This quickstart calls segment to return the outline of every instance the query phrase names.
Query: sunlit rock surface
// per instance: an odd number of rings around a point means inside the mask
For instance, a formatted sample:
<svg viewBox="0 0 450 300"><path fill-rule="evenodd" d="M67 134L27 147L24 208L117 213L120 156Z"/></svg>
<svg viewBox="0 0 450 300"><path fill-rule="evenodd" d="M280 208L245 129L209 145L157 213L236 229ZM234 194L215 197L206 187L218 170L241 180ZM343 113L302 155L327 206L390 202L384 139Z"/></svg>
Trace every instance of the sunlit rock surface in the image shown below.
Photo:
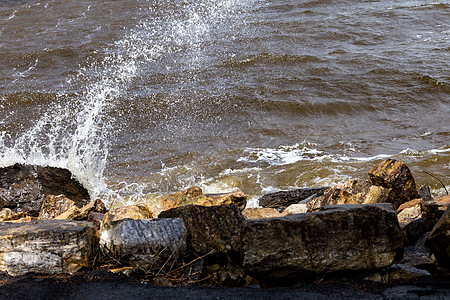
<svg viewBox="0 0 450 300"><path fill-rule="evenodd" d="M94 230L91 224L86 222L51 220L44 220L40 221L33 221L26 223L16 223L4 222L0 223L0 270L5 271L12 275L20 275L32 272L51 274L66 273L73 273L83 267L89 266L90 261L95 255L94 251L96 240Z"/></svg>

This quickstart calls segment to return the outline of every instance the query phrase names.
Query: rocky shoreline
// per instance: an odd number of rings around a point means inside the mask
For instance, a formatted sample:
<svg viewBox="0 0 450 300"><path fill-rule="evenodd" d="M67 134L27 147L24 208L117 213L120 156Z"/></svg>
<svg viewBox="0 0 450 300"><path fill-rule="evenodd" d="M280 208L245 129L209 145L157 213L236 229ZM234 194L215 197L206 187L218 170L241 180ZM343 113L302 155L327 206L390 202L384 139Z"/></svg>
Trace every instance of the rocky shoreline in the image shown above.
<svg viewBox="0 0 450 300"><path fill-rule="evenodd" d="M446 194L433 200L427 187L417 188L409 168L402 162L389 159L371 167L368 180L356 179L332 187L308 188L265 195L259 200L260 208L246 208L246 196L241 192L211 195L205 195L198 186L142 204L107 210L101 199L89 199L88 193L66 170L48 167L16 165L0 169L0 272L0 291L9 291L14 286L28 287L31 293L42 278L56 284L64 285L60 278L77 285L90 283L86 274L92 274L100 284L110 277L115 284L121 282L138 293L144 283L148 286L190 287L211 286L241 289L248 298L257 286L278 289L287 285L292 293L303 287L309 287L302 296L335 295L345 287L344 277L363 299L364 288L378 286L378 290L369 288L368 296L390 298L386 291L391 287L420 286L437 284L439 288L422 288L424 295L435 290L434 296L444 299L450 293L449 280L450 256L450 196ZM315 294L314 286L324 286L324 281L332 288L327 292Z"/></svg>

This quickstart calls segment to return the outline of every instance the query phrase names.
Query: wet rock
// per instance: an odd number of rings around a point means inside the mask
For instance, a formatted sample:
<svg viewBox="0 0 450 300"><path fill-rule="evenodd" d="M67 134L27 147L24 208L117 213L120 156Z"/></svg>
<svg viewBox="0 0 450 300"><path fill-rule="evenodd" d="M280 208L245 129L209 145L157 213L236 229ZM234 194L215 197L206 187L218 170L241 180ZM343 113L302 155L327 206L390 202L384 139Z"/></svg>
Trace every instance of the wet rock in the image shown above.
<svg viewBox="0 0 450 300"><path fill-rule="evenodd" d="M323 207L321 211L304 214L292 215L280 218L253 220L247 220L243 229L242 238L243 267L249 275L262 282L281 283L287 283L290 279L305 278L315 274L323 274L341 271L356 271L376 269L388 266L403 252L403 235L398 223L394 207L390 204L370 204L366 205L337 205Z"/></svg>
<svg viewBox="0 0 450 300"><path fill-rule="evenodd" d="M166 265L169 267L177 263L184 254L186 249L186 228L181 218L168 218L166 219L123 219L113 223L107 228L101 226L100 239L100 246L106 257L112 257L114 262L120 262L128 266L148 272L158 271Z"/></svg>
<svg viewBox="0 0 450 300"><path fill-rule="evenodd" d="M450 208L449 206L432 230L429 235L426 244L431 250L435 256L438 264L445 268L450 269Z"/></svg>
<svg viewBox="0 0 450 300"><path fill-rule="evenodd" d="M300 202L305 200L309 201L313 199L322 195L327 188L328 187L322 187L318 188L305 188L288 191L281 191L264 195L259 200L259 206L269 208L275 208L281 211L287 207L292 204L296 204Z"/></svg>
<svg viewBox="0 0 450 300"><path fill-rule="evenodd" d="M293 204L289 206L282 212L282 214L283 216L297 214L305 213L308 212L308 205L306 204Z"/></svg>
<svg viewBox="0 0 450 300"><path fill-rule="evenodd" d="M11 275L20 275L32 272L51 274L64 273L71 273L75 272L81 268L89 266L90 260L95 254L94 252L96 240L94 230L90 223L86 222L47 220L33 221L27 223L12 223L6 222L0 223L0 270L8 272Z"/></svg>
<svg viewBox="0 0 450 300"><path fill-rule="evenodd" d="M147 206L135 205L130 205L132 206L127 206L115 209L112 210L106 213L101 226L107 229L112 226L117 222L126 219L148 219L153 217L152 212L148 210Z"/></svg>
<svg viewBox="0 0 450 300"><path fill-rule="evenodd" d="M217 206L212 206L208 207L195 205L190 205L172 209L167 211L162 212L159 216L161 218L174 218L178 217L183 219L186 225L188 235L187 244L189 249L199 255L214 254L226 254L229 258L233 259L239 255L240 251L240 246L241 228L244 221L244 218L239 210L235 205Z"/></svg>
<svg viewBox="0 0 450 300"><path fill-rule="evenodd" d="M246 204L247 197L244 193L239 191L240 192L235 192L216 194L205 194L206 198L203 198L195 202L194 204L199 205L207 206L228 205L235 204L241 211L245 208Z"/></svg>
<svg viewBox="0 0 450 300"><path fill-rule="evenodd" d="M242 215L243 215L245 219L259 219L276 217L280 217L283 215L279 211L273 208L247 208L242 211Z"/></svg>
<svg viewBox="0 0 450 300"><path fill-rule="evenodd" d="M75 202L62 195L54 196L56 195L48 195L44 200L38 217L39 219L46 220L52 219L59 215L60 215L73 207L76 207Z"/></svg>
<svg viewBox="0 0 450 300"><path fill-rule="evenodd" d="M397 207L404 203L416 198L421 198L417 190L414 178L409 168L403 162L392 159L388 159L373 166L369 171L369 176L373 185L382 187L390 190L387 202L392 203Z"/></svg>
<svg viewBox="0 0 450 300"><path fill-rule="evenodd" d="M69 170L58 168L16 164L10 167L0 168L0 208L9 208L15 212L27 212L32 216L38 216L44 199L49 195L58 195L62 194L73 201L80 207L88 203L90 198L87 190L77 181L73 177Z"/></svg>
<svg viewBox="0 0 450 300"><path fill-rule="evenodd" d="M366 280L385 283L395 283L413 280L413 279L417 279L429 276L432 276L428 271L412 267L402 264L394 264L386 269L386 271L380 273L378 272L366 277Z"/></svg>

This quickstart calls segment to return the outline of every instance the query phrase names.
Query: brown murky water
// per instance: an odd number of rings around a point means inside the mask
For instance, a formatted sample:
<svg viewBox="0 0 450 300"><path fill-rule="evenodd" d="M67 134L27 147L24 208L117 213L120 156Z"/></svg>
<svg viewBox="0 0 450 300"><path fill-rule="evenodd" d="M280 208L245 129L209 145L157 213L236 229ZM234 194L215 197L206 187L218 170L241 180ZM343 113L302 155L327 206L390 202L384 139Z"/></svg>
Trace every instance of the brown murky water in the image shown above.
<svg viewBox="0 0 450 300"><path fill-rule="evenodd" d="M115 198L118 193L133 202L149 193L172 192L191 185L200 185L207 192L222 192L239 189L254 197L270 191L297 187L330 185L354 177L365 177L370 166L387 157L404 160L410 166L419 184L429 184L437 195L443 193L440 183L425 172L432 172L450 187L450 4L446 1L302 1L230 0L82 1L51 0L47 1L0 1L0 165L4 166L19 162L44 164L67 167L96 195Z"/></svg>

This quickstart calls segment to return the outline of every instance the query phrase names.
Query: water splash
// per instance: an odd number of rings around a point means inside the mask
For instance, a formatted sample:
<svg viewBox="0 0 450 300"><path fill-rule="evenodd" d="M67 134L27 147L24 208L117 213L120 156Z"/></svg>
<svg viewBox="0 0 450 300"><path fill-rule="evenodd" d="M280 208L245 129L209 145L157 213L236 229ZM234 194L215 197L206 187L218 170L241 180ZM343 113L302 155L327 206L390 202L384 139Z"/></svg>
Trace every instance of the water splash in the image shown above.
<svg viewBox="0 0 450 300"><path fill-rule="evenodd" d="M12 136L6 131L0 132L0 166L7 166L15 163L34 164L68 168L74 175L89 191L92 197L101 197L106 200L119 197L121 192L132 190L141 194L142 188L125 182L108 188L104 174L107 162L111 131L116 130L114 120L109 113L117 102L125 98L132 98L130 91L136 79L141 77L142 73L158 64L165 65L164 57L171 53L183 53L182 58L188 69L192 69L201 64L204 57L202 44L222 21L227 20L228 16L245 7L249 3L233 0L218 0L184 1L174 6L172 1L161 0L148 6L148 18L140 21L136 27L127 31L122 39L115 42L105 49L96 51L105 57L80 69L77 75L67 79L68 85L82 86L75 95L57 94L57 100L44 111L38 112L41 116L35 124L18 136ZM158 17L151 15L155 9L167 11ZM170 68L168 61L165 67Z"/></svg>

